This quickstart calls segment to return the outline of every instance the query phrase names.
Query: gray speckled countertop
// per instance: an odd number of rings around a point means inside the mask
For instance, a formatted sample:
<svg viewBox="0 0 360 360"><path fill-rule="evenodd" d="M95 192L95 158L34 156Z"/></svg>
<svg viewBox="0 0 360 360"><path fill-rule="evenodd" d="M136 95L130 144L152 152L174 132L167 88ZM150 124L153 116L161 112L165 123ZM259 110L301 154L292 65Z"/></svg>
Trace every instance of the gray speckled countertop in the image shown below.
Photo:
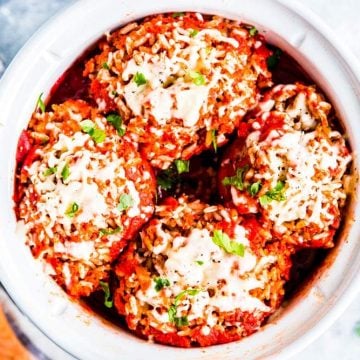
<svg viewBox="0 0 360 360"><path fill-rule="evenodd" d="M26 41L39 27L45 21L52 15L75 0L0 0L0 77L7 66L20 48ZM293 360L316 360L320 359L327 360L360 360L360 334L356 335L355 328L360 320L360 294L352 304L330 329L305 350L293 358ZM302 2L320 16L336 33L341 34L342 39L360 60L360 42L358 38L360 31L360 23L359 19L360 9L360 0L302 0ZM0 290L0 302L4 307L6 313L16 331L20 334L21 340L34 355L35 359L59 359L64 360L72 358L59 349L37 330L16 308L8 299L5 293Z"/></svg>

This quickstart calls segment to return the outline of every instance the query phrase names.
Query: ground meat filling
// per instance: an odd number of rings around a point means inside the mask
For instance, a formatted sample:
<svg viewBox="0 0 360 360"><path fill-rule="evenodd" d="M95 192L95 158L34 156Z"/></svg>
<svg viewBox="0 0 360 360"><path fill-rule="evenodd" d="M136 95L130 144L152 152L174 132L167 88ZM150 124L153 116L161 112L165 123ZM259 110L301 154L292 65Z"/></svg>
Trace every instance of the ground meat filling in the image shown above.
<svg viewBox="0 0 360 360"><path fill-rule="evenodd" d="M258 106L253 118L239 127L239 137L232 146L222 162L220 173L221 192L224 198L231 201L241 213L261 213L264 220L273 230L273 235L282 240L300 247L332 247L335 230L339 226L340 210L346 200L345 183L348 178L346 174L351 158L350 152L341 133L332 129L328 119L331 107L314 88L298 85L278 85L265 95L263 100Z"/></svg>
<svg viewBox="0 0 360 360"><path fill-rule="evenodd" d="M291 249L277 245L261 248L251 242L251 225L244 218L240 217L235 209L230 210L220 206L210 206L199 201L188 202L187 197L181 197L177 200L170 198L166 199L163 205L157 206L155 215L148 226L140 232L141 241L137 244L132 243L125 253L121 255L116 268L120 286L115 293L115 304L119 312L125 316L130 329L159 342L188 347L195 344L202 346L231 341L248 335L257 330L263 322L279 305L284 294L283 285L289 274Z"/></svg>
<svg viewBox="0 0 360 360"><path fill-rule="evenodd" d="M103 112L118 111L123 118L134 141L139 142L142 150L153 166L165 169L176 159L187 159L204 149L220 146L227 141L227 135L231 133L247 111L255 105L259 88L271 85L271 74L266 67L266 59L272 54L265 46L263 37L237 22L217 17L204 18L199 14L188 14L175 17L168 15L160 15L146 19L141 23L132 23L110 34L102 44L102 53L88 62L84 74L92 80L91 92L99 107Z"/></svg>
<svg viewBox="0 0 360 360"><path fill-rule="evenodd" d="M18 209L19 220L27 236L27 242L35 256L43 259L47 265L47 271L73 296L87 295L97 289L100 280L107 278L110 267L110 262L114 260L126 243L152 215L154 208L155 186L151 168L141 157L132 144L118 135L117 130L93 109L81 101L69 101L61 105L54 105L52 112L34 113L29 128L25 134L33 144L21 169L19 190L22 194Z"/></svg>

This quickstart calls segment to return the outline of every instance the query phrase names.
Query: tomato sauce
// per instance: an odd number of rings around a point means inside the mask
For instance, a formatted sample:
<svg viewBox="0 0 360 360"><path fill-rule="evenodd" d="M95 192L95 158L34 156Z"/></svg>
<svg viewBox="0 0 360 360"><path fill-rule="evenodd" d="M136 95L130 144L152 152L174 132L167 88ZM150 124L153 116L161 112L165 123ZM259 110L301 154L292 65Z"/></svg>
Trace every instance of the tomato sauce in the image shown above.
<svg viewBox="0 0 360 360"><path fill-rule="evenodd" d="M189 173L179 175L175 180L175 184L170 189L158 191L158 203L167 196L176 196L183 193L196 197L211 204L219 200L219 196L216 189L212 184L216 183L218 166L225 148L220 148L216 151L207 151L191 159ZM96 43L76 60L55 83L50 92L47 102L47 110L49 110L52 104L58 104L70 99L83 99L93 104L90 94L90 82L88 78L83 76L86 62L99 52ZM286 299L290 299L301 290L313 272L321 266L329 250L319 249L304 249L293 256L293 265L289 281L286 286ZM278 64L272 72L274 84L301 82L307 85L315 84L293 57L282 51ZM84 306L115 325L126 329L123 317L118 314L114 306L111 310L104 306L104 293L100 291L83 300ZM18 151L18 156L24 162L30 150L29 145L24 137L22 143L23 147ZM238 129L239 136L246 136L248 128L244 122ZM118 286L116 278L112 273L110 285L112 291ZM175 339L158 339L162 342L174 344ZM260 224L252 225L251 232L252 236L256 237L255 228ZM201 340L205 344L210 340L205 338ZM232 339L223 339L224 343ZM158 176L164 175L159 171Z"/></svg>
<svg viewBox="0 0 360 360"><path fill-rule="evenodd" d="M47 100L47 109L48 111L52 104L58 104L62 103L67 100L72 99L82 99L89 102L90 104L94 102L93 101L89 94L90 82L89 78L83 76L84 67L87 60L94 56L96 53L96 46L92 46L91 48L87 50L64 72L56 82L51 89L49 96Z"/></svg>

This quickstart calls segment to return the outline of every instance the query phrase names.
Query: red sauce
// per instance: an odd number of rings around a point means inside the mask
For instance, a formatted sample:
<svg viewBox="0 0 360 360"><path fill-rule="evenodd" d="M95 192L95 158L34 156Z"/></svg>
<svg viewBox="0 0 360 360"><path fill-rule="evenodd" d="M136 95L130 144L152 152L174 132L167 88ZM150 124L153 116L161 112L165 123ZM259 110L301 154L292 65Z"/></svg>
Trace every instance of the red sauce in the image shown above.
<svg viewBox="0 0 360 360"><path fill-rule="evenodd" d="M53 104L59 104L69 99L82 99L91 103L94 103L89 95L90 81L88 78L83 76L84 66L88 59L90 59L96 52L96 46L92 46L91 48L87 50L65 71L51 88L47 103L47 106L51 106Z"/></svg>
<svg viewBox="0 0 360 360"><path fill-rule="evenodd" d="M52 88L47 102L47 106L61 103L69 99L82 99L87 101L91 104L93 102L88 91L101 91L101 89L90 89L90 82L87 77L83 77L83 72L86 62L98 52L95 44L74 62L56 82ZM294 264L291 271L290 281L286 285L286 298L291 298L308 279L316 268L320 267L329 250L317 249L305 249L297 253L293 258ZM181 176L181 180L175 190L163 192L163 197L173 194L175 195L182 192L197 196L199 191L196 183L194 186L194 179L198 178L199 173L208 174L207 169L213 168L216 177L219 160L222 156L224 149L220 148L217 154L208 151L191 159L190 166L190 173ZM273 80L275 84L301 82L308 85L315 84L301 66L288 53L282 52L279 63L273 71ZM84 306L114 324L125 328L123 318L116 312L115 308L109 309L103 305L105 295L101 292L97 292L84 300ZM198 343L207 345L215 341L225 343L233 340L230 335L213 333L208 336L199 336ZM191 346L190 342L185 344L188 340L178 338L175 334L156 334L157 340L163 343L175 344L179 341L179 346ZM21 162L30 157L31 150L24 132L20 138L20 144L17 156ZM251 237L254 241L261 225L255 220L247 225ZM237 133L241 137L245 137L248 131L247 123L241 123ZM132 268L135 264L123 264L122 268L116 270L125 272ZM116 276L112 275L111 285L112 291L118 286ZM206 197L212 201L219 201L218 195L216 194L212 197ZM169 200L175 206L176 200ZM250 328L246 330L250 333L254 330ZM274 127L270 127L265 131L269 131ZM161 192L158 200L161 201ZM275 121L272 126L277 126ZM111 108L110 102L107 107Z"/></svg>
<svg viewBox="0 0 360 360"><path fill-rule="evenodd" d="M260 141L264 141L269 135L273 130L282 129L284 125L284 120L283 116L276 116L278 115L272 113L266 120L261 129L261 134L259 140Z"/></svg>

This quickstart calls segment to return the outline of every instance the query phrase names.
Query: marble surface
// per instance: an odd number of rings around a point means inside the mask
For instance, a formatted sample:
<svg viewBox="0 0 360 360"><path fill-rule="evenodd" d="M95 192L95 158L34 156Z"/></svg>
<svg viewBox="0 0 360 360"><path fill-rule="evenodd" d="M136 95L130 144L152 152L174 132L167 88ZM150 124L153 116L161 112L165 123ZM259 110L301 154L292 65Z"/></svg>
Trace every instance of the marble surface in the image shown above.
<svg viewBox="0 0 360 360"><path fill-rule="evenodd" d="M39 27L45 21L53 14L74 1L75 0L0 0L0 76L17 52L26 41ZM332 327L306 349L292 359L295 360L321 360L355 360L360 359L360 334L356 334L355 328L360 325L360 293L351 305ZM344 43L351 49L360 60L360 42L358 38L360 31L360 23L359 19L360 9L360 0L302 0L302 2L320 16L341 38ZM17 309L9 300L4 292L0 290L0 303L4 306L6 313L14 328L21 336L21 340L28 348L34 356L34 359L55 359L66 360L72 358L57 347L38 331Z"/></svg>

